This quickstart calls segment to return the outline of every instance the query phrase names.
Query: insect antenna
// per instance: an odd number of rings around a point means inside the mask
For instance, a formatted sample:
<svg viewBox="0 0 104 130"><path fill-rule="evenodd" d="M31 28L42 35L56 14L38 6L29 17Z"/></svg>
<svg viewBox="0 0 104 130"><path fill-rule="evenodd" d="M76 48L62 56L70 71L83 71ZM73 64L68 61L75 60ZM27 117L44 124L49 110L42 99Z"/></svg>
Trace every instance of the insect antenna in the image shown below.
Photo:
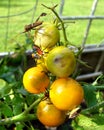
<svg viewBox="0 0 104 130"><path fill-rule="evenodd" d="M43 12L43 14L42 12L38 18L37 18L35 22L39 21L40 17L44 16L48 15L47 14Z"/></svg>

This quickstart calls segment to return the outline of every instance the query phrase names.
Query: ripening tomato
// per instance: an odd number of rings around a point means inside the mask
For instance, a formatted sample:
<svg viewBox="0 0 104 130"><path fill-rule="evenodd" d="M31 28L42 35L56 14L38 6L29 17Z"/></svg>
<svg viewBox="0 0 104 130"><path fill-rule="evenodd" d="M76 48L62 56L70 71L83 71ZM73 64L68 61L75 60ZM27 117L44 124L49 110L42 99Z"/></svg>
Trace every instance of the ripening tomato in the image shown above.
<svg viewBox="0 0 104 130"><path fill-rule="evenodd" d="M73 51L68 48L64 46L58 46L54 48L49 52L49 54L47 56L46 61L46 65L48 70L56 76L59 77L67 77L72 74L75 69L76 65L76 59L74 55Z"/></svg>
<svg viewBox="0 0 104 130"><path fill-rule="evenodd" d="M82 101L84 97L84 93L83 89L79 83L75 80L71 78L58 78L60 79L56 79L52 84L50 87L49 96L52 102L58 109L63 110L71 110L77 107Z"/></svg>
<svg viewBox="0 0 104 130"><path fill-rule="evenodd" d="M45 63L45 57L41 57L40 59L37 59L37 63L36 63L38 67L39 67L45 71L46 73L48 71Z"/></svg>
<svg viewBox="0 0 104 130"><path fill-rule="evenodd" d="M64 111L62 111L56 108L51 102L49 98L45 99L44 99L38 104L37 111L37 116L40 122L46 126L55 127L60 125L63 124L66 118L66 112Z"/></svg>
<svg viewBox="0 0 104 130"><path fill-rule="evenodd" d="M41 25L43 26L38 27L40 28L36 30L35 33L34 40L34 44L41 48L42 50L46 50L51 48L59 41L60 37L59 31L57 27L54 23L49 22L45 22Z"/></svg>
<svg viewBox="0 0 104 130"><path fill-rule="evenodd" d="M39 67L32 67L30 68L24 73L23 78L23 83L24 87L28 92L36 94L39 93L44 92L48 86L50 82L49 78L43 69Z"/></svg>

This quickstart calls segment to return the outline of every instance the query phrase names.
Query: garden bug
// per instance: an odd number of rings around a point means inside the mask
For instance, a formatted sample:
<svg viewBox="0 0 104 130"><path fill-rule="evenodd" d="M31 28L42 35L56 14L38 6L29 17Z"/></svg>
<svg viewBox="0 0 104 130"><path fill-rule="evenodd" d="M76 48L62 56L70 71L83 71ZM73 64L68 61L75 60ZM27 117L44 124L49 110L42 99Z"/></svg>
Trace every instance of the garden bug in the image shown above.
<svg viewBox="0 0 104 130"><path fill-rule="evenodd" d="M41 13L39 17L38 17L34 23L27 25L25 25L24 30L23 34L24 33L31 31L33 29L34 29L39 26L43 23L43 21L39 21L40 17L48 15L45 13ZM43 55L43 51L40 49L41 48L36 45L33 45L33 50L32 57L36 58L37 59L41 58L39 57Z"/></svg>
<svg viewBox="0 0 104 130"><path fill-rule="evenodd" d="M20 34L18 34L13 38L11 40L15 41L15 38L19 35L23 33L24 33L28 32L28 35L27 35L30 39L32 37L33 38L31 34L29 32L30 31L34 29L36 29L36 27L40 26L43 22L44 21L39 21L40 17L48 15L45 13L41 13L39 17L36 19L34 23L30 24L24 26L24 31L19 33Z"/></svg>
<svg viewBox="0 0 104 130"><path fill-rule="evenodd" d="M28 32L38 26L40 26L43 22L42 21L38 21L40 17L45 16L46 16L46 13L42 13L36 20L34 23L27 25L25 25L23 33Z"/></svg>
<svg viewBox="0 0 104 130"><path fill-rule="evenodd" d="M33 45L33 50L32 57L37 59L41 59L39 58L45 53L39 48L41 47L36 46L38 45Z"/></svg>

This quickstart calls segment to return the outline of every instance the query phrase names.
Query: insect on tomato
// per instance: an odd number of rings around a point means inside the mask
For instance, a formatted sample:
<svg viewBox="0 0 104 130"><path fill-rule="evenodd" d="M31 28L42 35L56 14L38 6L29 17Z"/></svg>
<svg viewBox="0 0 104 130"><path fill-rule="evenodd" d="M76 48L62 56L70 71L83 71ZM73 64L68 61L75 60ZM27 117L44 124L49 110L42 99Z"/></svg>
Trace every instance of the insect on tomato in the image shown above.
<svg viewBox="0 0 104 130"><path fill-rule="evenodd" d="M44 22L40 21L37 21L41 18L40 17L45 16L46 16L46 13L41 13L40 15L36 20L35 22L31 24L25 25L23 33L29 32L30 31L38 26L39 26Z"/></svg>
<svg viewBox="0 0 104 130"><path fill-rule="evenodd" d="M33 49L34 52L40 54L38 55L43 55L45 53L40 49L41 48L36 45L35 46L34 44Z"/></svg>
<svg viewBox="0 0 104 130"><path fill-rule="evenodd" d="M41 47L36 46L38 45L33 45L33 50L32 57L38 59L40 59L44 53L40 48Z"/></svg>

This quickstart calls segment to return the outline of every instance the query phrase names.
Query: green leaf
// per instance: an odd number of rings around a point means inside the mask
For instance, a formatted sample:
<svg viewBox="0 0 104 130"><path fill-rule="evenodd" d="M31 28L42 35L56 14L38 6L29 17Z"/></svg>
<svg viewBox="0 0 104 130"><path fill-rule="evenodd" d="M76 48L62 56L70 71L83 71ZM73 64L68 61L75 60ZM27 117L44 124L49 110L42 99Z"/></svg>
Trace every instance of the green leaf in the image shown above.
<svg viewBox="0 0 104 130"><path fill-rule="evenodd" d="M15 94L14 99L13 97L12 102L13 106L12 104L13 108L13 114L16 115L21 113L23 108L23 106L25 102L24 103L24 98L21 98L23 97L19 94Z"/></svg>
<svg viewBox="0 0 104 130"><path fill-rule="evenodd" d="M23 130L24 125L20 123L17 123L16 126L15 130Z"/></svg>
<svg viewBox="0 0 104 130"><path fill-rule="evenodd" d="M26 101L28 105L30 105L37 99L38 99L39 96L36 94L32 95L34 94L29 94L27 95L26 96Z"/></svg>
<svg viewBox="0 0 104 130"><path fill-rule="evenodd" d="M0 126L0 130L5 130L7 129L3 126Z"/></svg>
<svg viewBox="0 0 104 130"><path fill-rule="evenodd" d="M17 89L17 92L25 96L28 94L29 94L23 87L23 85L21 88Z"/></svg>
<svg viewBox="0 0 104 130"><path fill-rule="evenodd" d="M15 77L14 73L16 72L17 68L13 67L9 67L5 65L1 67L0 70L0 78L2 78L6 80L7 82L11 82L15 81Z"/></svg>
<svg viewBox="0 0 104 130"><path fill-rule="evenodd" d="M22 111L23 105L18 103L18 104L13 106L13 114L16 115L20 114Z"/></svg>
<svg viewBox="0 0 104 130"><path fill-rule="evenodd" d="M15 94L14 99L13 97L12 101L14 105L21 104L24 102L24 98L19 94Z"/></svg>
<svg viewBox="0 0 104 130"><path fill-rule="evenodd" d="M89 107L96 105L98 102L96 96L96 88L89 84L85 84L83 85L84 91L84 97L88 108Z"/></svg>
<svg viewBox="0 0 104 130"><path fill-rule="evenodd" d="M5 80L1 79L0 80L0 96L3 97L4 95L9 93L10 91L10 87L12 86L9 86L7 82Z"/></svg>
<svg viewBox="0 0 104 130"><path fill-rule="evenodd" d="M96 114L89 117L88 117L84 115L80 114L76 119L76 122L74 120L72 123L74 129L77 130L76 126L80 127L84 129L85 130L103 130L104 128L104 114ZM76 125L74 124L76 123Z"/></svg>
<svg viewBox="0 0 104 130"><path fill-rule="evenodd" d="M2 103L1 107L0 105L1 109L3 115L8 117L13 116L13 112L11 107L9 105Z"/></svg>
<svg viewBox="0 0 104 130"><path fill-rule="evenodd" d="M0 80L0 89L1 91L2 87L5 87L7 83L5 80L1 79Z"/></svg>

